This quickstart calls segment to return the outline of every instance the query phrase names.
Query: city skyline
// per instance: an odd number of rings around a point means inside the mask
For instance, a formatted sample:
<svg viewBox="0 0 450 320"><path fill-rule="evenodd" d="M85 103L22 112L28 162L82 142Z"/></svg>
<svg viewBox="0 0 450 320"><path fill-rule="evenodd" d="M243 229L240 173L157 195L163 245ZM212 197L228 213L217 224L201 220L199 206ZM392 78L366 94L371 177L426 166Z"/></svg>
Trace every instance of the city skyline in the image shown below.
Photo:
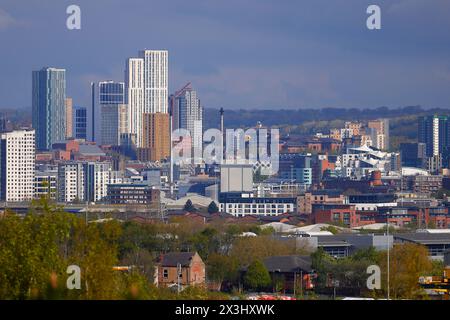
<svg viewBox="0 0 450 320"><path fill-rule="evenodd" d="M444 18L450 10L450 5L444 1L435 1L431 7L424 1L377 1L382 10L382 30L370 31L365 26L367 1L358 1L346 7L337 4L315 5L312 1L286 2L282 6L271 0L257 6L251 1L247 3L232 2L210 5L204 1L188 5L178 1L146 3L142 1L129 1L125 11L119 1L109 1L107 7L98 2L77 1L83 13L82 29L73 31L65 29L67 1L30 3L27 10L13 1L5 0L0 8L0 38L5 45L0 55L1 61L7 61L0 76L0 95L3 99L0 108L30 108L28 70L34 70L46 64L67 69L68 96L73 97L75 105L88 106L90 99L89 83L109 79L120 82L123 78L124 60L143 48L156 48L167 49L171 56L169 74L169 93L190 80L201 94L204 105L209 108L248 108L367 107L421 105L427 107L450 107L450 69L448 35L449 22ZM109 22L99 25L96 21L101 14L109 17ZM175 18L168 21L160 18L170 13ZM30 45L36 54L24 56ZM55 48L47 41L57 41L61 46ZM119 47L112 37L120 37L121 41ZM38 37L39 32L45 32L49 37ZM27 92L23 95L13 93L17 91ZM244 13L253 11L252 18ZM129 23L116 23L120 19Z"/></svg>

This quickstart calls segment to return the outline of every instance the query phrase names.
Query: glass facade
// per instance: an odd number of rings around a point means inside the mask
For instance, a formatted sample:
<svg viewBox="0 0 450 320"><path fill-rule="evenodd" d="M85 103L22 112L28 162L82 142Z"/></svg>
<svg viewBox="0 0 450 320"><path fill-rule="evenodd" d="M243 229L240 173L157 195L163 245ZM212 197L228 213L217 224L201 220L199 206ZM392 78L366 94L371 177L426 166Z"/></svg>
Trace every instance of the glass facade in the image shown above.
<svg viewBox="0 0 450 320"><path fill-rule="evenodd" d="M75 130L75 138L78 139L87 139L87 112L86 108L82 107L75 107L75 120L74 124Z"/></svg>
<svg viewBox="0 0 450 320"><path fill-rule="evenodd" d="M32 72L32 124L36 134L36 148L39 150L50 150L53 143L64 141L66 134L66 109L65 107L66 93L65 69L45 68Z"/></svg>
<svg viewBox="0 0 450 320"><path fill-rule="evenodd" d="M99 83L99 101L100 105L107 104L125 104L125 86L123 82L118 82L106 81Z"/></svg>

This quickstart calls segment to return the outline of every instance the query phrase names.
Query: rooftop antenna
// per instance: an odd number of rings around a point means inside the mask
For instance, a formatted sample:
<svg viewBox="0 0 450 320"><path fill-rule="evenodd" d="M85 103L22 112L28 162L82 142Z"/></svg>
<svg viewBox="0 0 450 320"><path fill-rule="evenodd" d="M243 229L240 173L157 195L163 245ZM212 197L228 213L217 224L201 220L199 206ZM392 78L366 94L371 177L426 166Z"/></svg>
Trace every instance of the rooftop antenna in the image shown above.
<svg viewBox="0 0 450 320"><path fill-rule="evenodd" d="M219 112L220 116L220 128L222 136L221 146L222 148L221 153L222 151L221 160L221 164L224 157L224 142L225 136L224 119L224 110L222 107Z"/></svg>

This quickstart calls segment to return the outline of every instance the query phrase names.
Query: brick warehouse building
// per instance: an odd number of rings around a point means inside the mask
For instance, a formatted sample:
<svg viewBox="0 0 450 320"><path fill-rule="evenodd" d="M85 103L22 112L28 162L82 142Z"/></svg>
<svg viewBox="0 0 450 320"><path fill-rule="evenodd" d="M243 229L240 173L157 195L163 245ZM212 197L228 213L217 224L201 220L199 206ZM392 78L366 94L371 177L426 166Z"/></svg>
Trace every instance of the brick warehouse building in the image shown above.
<svg viewBox="0 0 450 320"><path fill-rule="evenodd" d="M312 204L312 217L313 223L342 223L346 227L352 228L353 227L359 226L359 217L356 213L355 205L341 204Z"/></svg>

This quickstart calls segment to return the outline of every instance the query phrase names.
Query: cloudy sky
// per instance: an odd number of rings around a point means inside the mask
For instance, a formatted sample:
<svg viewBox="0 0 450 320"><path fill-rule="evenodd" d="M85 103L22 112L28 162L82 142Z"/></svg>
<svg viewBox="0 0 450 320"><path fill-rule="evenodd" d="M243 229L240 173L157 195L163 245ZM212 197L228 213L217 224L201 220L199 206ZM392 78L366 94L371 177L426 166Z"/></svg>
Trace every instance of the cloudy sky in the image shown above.
<svg viewBox="0 0 450 320"><path fill-rule="evenodd" d="M363 107L421 105L425 107L450 107L450 1L444 0L175 0L0 0L0 108L28 108L31 104L31 71L46 66L67 68L67 94L73 97L75 105L87 105L89 100L89 82L110 79L123 81L125 58L137 55L138 49L169 49L170 91L174 91L189 81L193 83L206 107L246 108ZM378 4L382 10L382 30L371 31L366 28L367 8L369 4ZM82 29L71 31L66 28L66 7L74 3L81 7Z"/></svg>

